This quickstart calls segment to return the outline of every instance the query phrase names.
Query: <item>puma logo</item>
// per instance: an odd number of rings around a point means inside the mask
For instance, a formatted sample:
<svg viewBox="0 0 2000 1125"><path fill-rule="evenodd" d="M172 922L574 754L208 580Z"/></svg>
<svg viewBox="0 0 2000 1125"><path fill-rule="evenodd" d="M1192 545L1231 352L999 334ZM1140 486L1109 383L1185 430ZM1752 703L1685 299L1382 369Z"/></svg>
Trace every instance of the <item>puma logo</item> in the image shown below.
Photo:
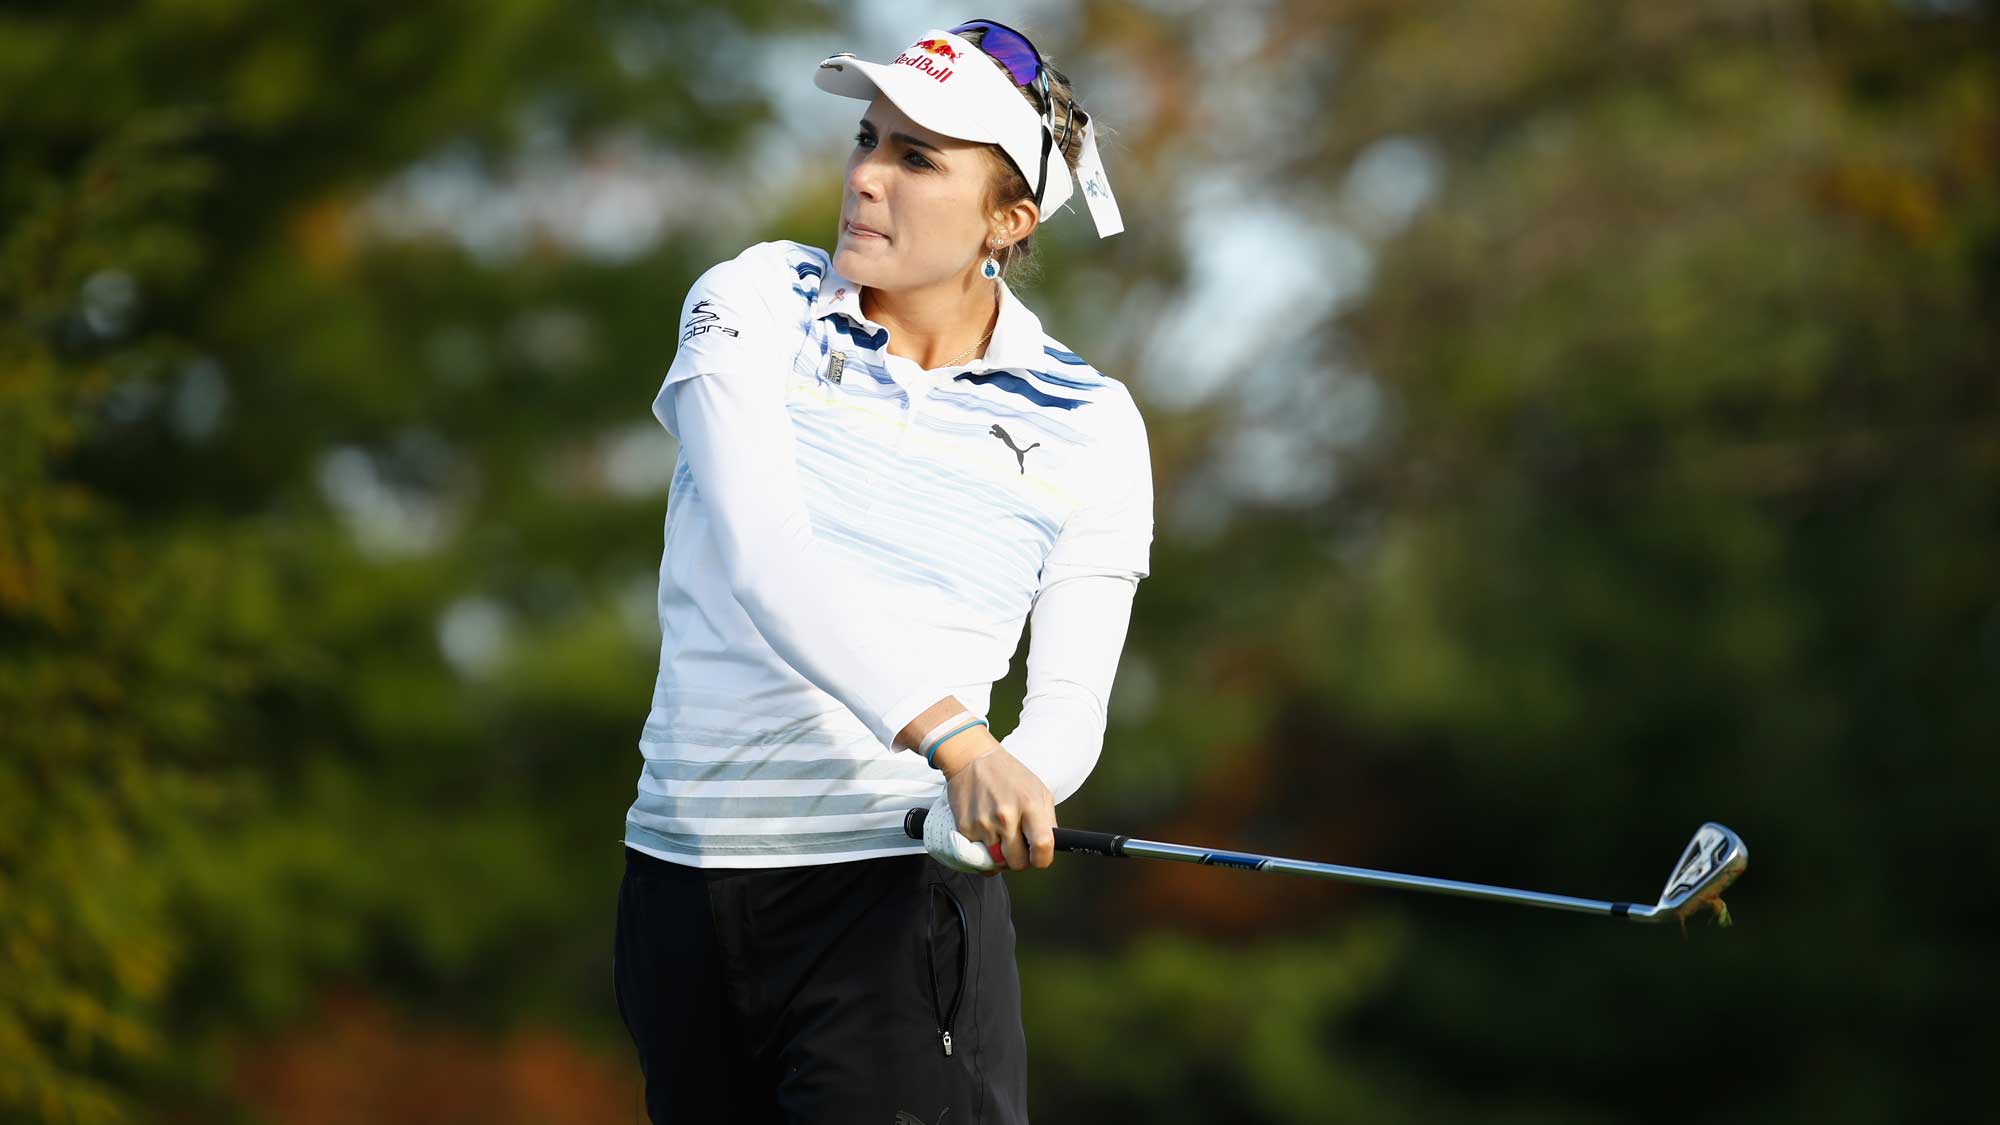
<svg viewBox="0 0 2000 1125"><path fill-rule="evenodd" d="M1039 446L1040 442L1033 443L1025 449L1017 447L1009 434L998 423L991 427L989 433L993 436L998 437L1016 454L1021 473L1025 475L1025 457L1028 452Z"/></svg>
<svg viewBox="0 0 2000 1125"><path fill-rule="evenodd" d="M895 1120L894 1125L926 1125L923 1121L915 1115L906 1110L898 1110ZM940 1110L940 1114L935 1125L945 1125L949 1110L949 1105Z"/></svg>

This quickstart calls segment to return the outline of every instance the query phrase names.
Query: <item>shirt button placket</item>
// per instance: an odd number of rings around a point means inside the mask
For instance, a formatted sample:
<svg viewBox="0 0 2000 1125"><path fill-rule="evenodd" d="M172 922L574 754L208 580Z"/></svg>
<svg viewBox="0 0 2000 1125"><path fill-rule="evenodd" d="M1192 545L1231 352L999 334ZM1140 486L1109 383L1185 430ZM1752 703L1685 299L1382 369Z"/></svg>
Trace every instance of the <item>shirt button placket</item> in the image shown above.
<svg viewBox="0 0 2000 1125"><path fill-rule="evenodd" d="M881 358L886 368L892 371L893 377L896 364L906 364L916 373L904 375L908 381L897 379L897 384L904 394L904 402L901 407L902 412L898 423L895 450L900 456L908 442L910 432L929 386L926 375L912 361L890 355L885 345L881 352Z"/></svg>

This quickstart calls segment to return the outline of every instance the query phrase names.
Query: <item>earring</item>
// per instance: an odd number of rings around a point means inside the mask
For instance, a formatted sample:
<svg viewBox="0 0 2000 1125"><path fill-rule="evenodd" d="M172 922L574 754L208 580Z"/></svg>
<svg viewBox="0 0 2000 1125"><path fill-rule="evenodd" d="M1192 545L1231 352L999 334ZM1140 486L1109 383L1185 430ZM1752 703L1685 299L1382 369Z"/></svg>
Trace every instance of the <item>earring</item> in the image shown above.
<svg viewBox="0 0 2000 1125"><path fill-rule="evenodd" d="M994 257L990 255L982 262L981 271L982 276L989 280L998 278L1001 273L1001 267L999 261ZM991 247L997 250L1002 244L997 240L990 243Z"/></svg>

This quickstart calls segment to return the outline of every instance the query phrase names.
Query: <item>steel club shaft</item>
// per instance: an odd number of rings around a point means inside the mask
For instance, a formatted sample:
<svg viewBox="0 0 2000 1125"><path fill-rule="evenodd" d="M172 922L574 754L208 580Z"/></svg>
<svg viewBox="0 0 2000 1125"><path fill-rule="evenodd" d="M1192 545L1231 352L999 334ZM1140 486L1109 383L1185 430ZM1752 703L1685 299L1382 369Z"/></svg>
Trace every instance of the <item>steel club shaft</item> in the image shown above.
<svg viewBox="0 0 2000 1125"><path fill-rule="evenodd" d="M1143 858L1293 874L1359 884L1379 886L1650 922L1672 916L1651 905L1580 898L1451 880L1248 853L1191 847L1177 844L1137 839L1123 835L1058 827L1054 831L1055 850L1121 858ZM921 840L928 809L916 808L906 814L904 828L909 837Z"/></svg>

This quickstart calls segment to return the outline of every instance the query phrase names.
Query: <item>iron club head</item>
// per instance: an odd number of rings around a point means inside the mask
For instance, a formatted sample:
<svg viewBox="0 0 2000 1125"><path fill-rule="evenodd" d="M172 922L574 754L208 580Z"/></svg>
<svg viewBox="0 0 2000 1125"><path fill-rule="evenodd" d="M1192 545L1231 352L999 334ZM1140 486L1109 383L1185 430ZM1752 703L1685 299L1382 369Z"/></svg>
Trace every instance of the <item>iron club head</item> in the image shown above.
<svg viewBox="0 0 2000 1125"><path fill-rule="evenodd" d="M1748 849L1740 837L1723 825L1710 821L1699 829L1676 864L1655 906L1632 912L1637 919L1659 922L1671 917L1682 922L1702 910L1711 909L1718 914L1718 924L1729 925L1729 916L1719 896L1747 867Z"/></svg>

